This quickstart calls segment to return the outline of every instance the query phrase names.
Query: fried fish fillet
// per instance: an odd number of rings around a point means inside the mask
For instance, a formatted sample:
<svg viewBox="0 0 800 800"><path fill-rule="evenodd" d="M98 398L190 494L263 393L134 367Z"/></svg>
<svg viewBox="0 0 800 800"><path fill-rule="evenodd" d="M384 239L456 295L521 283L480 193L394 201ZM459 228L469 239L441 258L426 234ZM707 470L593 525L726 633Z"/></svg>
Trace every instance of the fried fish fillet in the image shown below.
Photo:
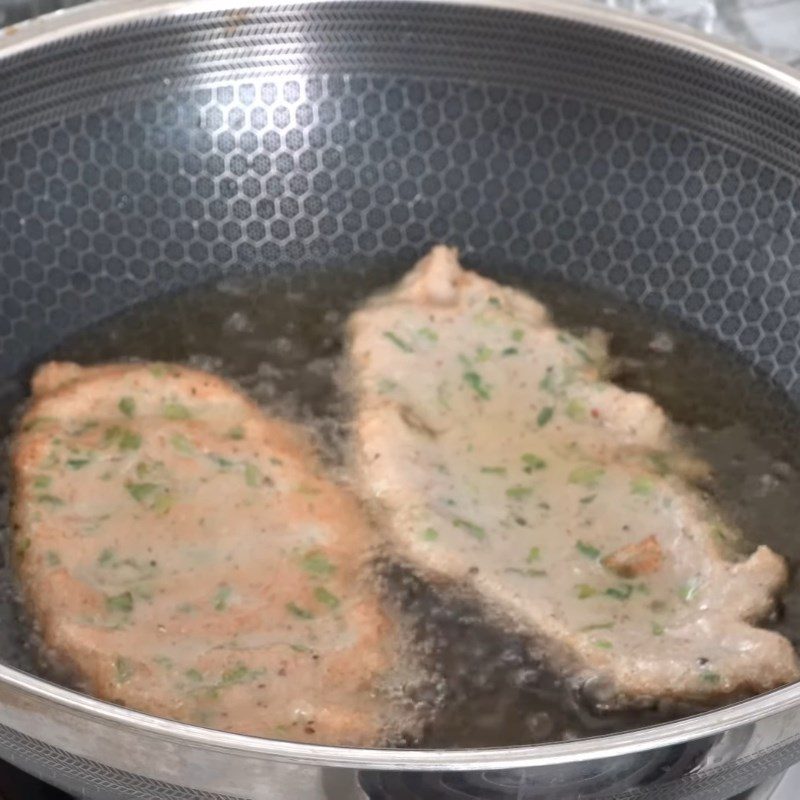
<svg viewBox="0 0 800 800"><path fill-rule="evenodd" d="M375 594L361 579L361 565L369 552L371 535L354 498L323 475L312 451L291 424L270 418L226 381L206 373L171 365L116 365L87 368L51 362L34 377L32 403L22 422L13 451L15 547L24 595L47 647L71 666L92 694L150 713L229 731L322 743L361 745L380 743L390 727L391 707L379 687L389 668L395 633Z"/></svg>
<svg viewBox="0 0 800 800"><path fill-rule="evenodd" d="M608 353L601 337L578 338L556 327L536 299L462 269L453 250L437 246L394 290L372 299L349 320L349 348L356 406L355 457L362 494L377 505L389 551L424 575L482 600L488 610L513 628L530 634L560 668L603 687L612 704L625 705L665 697L704 701L770 689L799 678L797 657L785 637L753 626L769 614L788 575L784 559L763 545L746 557L737 553L740 537L690 482L691 461L681 450L662 410L647 396L620 389L602 377Z"/></svg>

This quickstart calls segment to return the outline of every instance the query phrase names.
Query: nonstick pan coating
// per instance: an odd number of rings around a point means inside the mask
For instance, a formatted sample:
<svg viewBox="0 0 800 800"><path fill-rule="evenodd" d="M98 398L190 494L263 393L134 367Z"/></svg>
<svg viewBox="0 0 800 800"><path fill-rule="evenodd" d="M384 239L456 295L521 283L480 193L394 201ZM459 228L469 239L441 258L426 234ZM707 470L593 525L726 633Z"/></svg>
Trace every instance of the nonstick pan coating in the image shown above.
<svg viewBox="0 0 800 800"><path fill-rule="evenodd" d="M383 286L436 241L457 245L469 266L483 266L512 283L528 272L605 291L675 319L735 352L779 392L800 401L800 104L797 79L778 68L685 34L594 9L544 1L511 7L426 3L323 2L244 9L227 2L103 2L5 34L0 52L0 379L8 402L18 394L19 379L66 337L145 300L227 276L261 274L292 287L333 271L343 286ZM153 720L49 686L10 668L0 666L0 755L76 791L103 798L134 797L532 797L722 798L753 785L800 756L800 689L792 687L729 709L649 731L563 745L455 753L358 751L264 742Z"/></svg>

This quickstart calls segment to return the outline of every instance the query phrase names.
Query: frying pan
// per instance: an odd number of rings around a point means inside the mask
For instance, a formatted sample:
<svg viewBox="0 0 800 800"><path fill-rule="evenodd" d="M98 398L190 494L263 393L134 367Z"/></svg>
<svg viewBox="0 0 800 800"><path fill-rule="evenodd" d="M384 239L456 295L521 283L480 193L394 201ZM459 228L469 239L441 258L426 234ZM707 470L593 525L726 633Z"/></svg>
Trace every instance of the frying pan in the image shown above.
<svg viewBox="0 0 800 800"><path fill-rule="evenodd" d="M443 2L280 2L249 8L227 0L121 0L96 3L27 23L0 35L0 379L9 397L34 364L74 333L143 302L226 276L264 274L289 285L323 272L351 285L386 283L438 240L457 245L469 266L490 266L505 280L532 272L599 289L674 319L734 352L778 392L800 402L800 78L778 66L678 29L562 0ZM0 664L0 756L73 793L90 798L572 798L720 799L755 786L800 759L800 686L795 685L702 715L629 733L549 745L477 750L362 750L278 742L216 732L135 713L48 683L11 665Z"/></svg>

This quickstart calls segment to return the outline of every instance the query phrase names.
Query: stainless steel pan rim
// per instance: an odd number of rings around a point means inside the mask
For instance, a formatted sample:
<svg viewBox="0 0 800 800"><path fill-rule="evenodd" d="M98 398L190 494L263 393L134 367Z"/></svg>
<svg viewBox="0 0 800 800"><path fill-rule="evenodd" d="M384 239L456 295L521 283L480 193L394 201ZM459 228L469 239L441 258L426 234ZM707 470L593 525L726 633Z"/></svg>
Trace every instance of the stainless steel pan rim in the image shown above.
<svg viewBox="0 0 800 800"><path fill-rule="evenodd" d="M532 767L608 758L650 750L717 734L763 719L800 705L800 683L739 703L687 719L625 733L556 744L503 748L451 750L395 750L336 747L276 741L210 730L147 715L106 703L60 687L0 663L0 683L79 717L92 717L141 735L192 745L221 753L230 752L316 766L404 770L471 770ZM598 26L675 47L695 56L711 59L729 68L741 70L800 98L800 73L749 52L676 26L573 0L413 0L493 8L545 15ZM100 0L89 5L58 12L0 31L0 60L20 53L88 32L143 20L248 7L247 0ZM283 6L338 0L280 0Z"/></svg>

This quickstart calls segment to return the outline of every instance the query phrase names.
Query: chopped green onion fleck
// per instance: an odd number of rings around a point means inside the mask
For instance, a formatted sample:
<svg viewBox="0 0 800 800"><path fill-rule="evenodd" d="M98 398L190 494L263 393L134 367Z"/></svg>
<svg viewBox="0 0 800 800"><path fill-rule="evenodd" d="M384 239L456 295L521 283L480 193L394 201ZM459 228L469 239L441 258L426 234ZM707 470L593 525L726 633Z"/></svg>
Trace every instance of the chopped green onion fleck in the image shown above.
<svg viewBox="0 0 800 800"><path fill-rule="evenodd" d="M167 375L167 371L164 365L160 364L152 364L149 369L151 375L157 378L162 378Z"/></svg>
<svg viewBox="0 0 800 800"><path fill-rule="evenodd" d="M651 626L651 631L654 636L660 636L664 635L665 629L663 625L657 622L653 622Z"/></svg>
<svg viewBox="0 0 800 800"><path fill-rule="evenodd" d="M171 420L185 420L191 418L191 414L188 408L182 404L174 402L165 404L162 410L162 413L165 418Z"/></svg>
<svg viewBox="0 0 800 800"><path fill-rule="evenodd" d="M69 459L65 462L67 467L73 470L77 470L81 469L90 463L90 458L76 458L74 459Z"/></svg>
<svg viewBox="0 0 800 800"><path fill-rule="evenodd" d="M490 399L491 395L490 387L485 384L479 374L473 371L468 371L463 374L464 380L482 400L486 400Z"/></svg>
<svg viewBox="0 0 800 800"><path fill-rule="evenodd" d="M336 566L332 564L325 554L317 551L313 551L305 554L301 560L301 565L304 571L314 576L323 578L332 575L336 570Z"/></svg>
<svg viewBox="0 0 800 800"><path fill-rule="evenodd" d="M436 541L439 537L438 531L431 527L429 527L423 532L422 536L423 540L431 542Z"/></svg>
<svg viewBox="0 0 800 800"><path fill-rule="evenodd" d="M502 476L506 475L507 471L505 467L496 467L488 466L480 468L480 472L484 474L490 474Z"/></svg>
<svg viewBox="0 0 800 800"><path fill-rule="evenodd" d="M49 488L52 482L52 478L49 476L43 475L39 475L34 478L33 483L33 487L39 489L44 489Z"/></svg>
<svg viewBox="0 0 800 800"><path fill-rule="evenodd" d="M222 584L216 590L213 597L213 608L217 611L223 611L227 609L229 600L232 593L231 587L226 584Z"/></svg>
<svg viewBox="0 0 800 800"><path fill-rule="evenodd" d="M16 551L19 556L23 556L27 552L30 547L32 543L30 537L25 537L16 542Z"/></svg>
<svg viewBox="0 0 800 800"><path fill-rule="evenodd" d="M134 599L131 591L127 591L120 594L106 597L105 604L108 611L115 612L129 613L133 610L134 604Z"/></svg>
<svg viewBox="0 0 800 800"><path fill-rule="evenodd" d="M460 518L458 518L453 521L453 525L458 528L463 529L471 536L476 539L481 540L486 539L486 532L484 528L467 520Z"/></svg>
<svg viewBox="0 0 800 800"><path fill-rule="evenodd" d="M113 548L104 548L99 555L97 560L98 564L102 566L106 566L112 563L115 558L115 554Z"/></svg>
<svg viewBox="0 0 800 800"><path fill-rule="evenodd" d="M593 495L588 495L580 498L579 502L584 505L590 504L595 500L597 496L596 494L591 494Z"/></svg>
<svg viewBox="0 0 800 800"><path fill-rule="evenodd" d="M530 474L534 471L542 470L547 466L546 462L538 456L532 453L524 453L521 457L523 464L523 468L525 472Z"/></svg>
<svg viewBox="0 0 800 800"><path fill-rule="evenodd" d="M493 350L482 344L476 349L476 361L480 363L489 360L493 354Z"/></svg>
<svg viewBox="0 0 800 800"><path fill-rule="evenodd" d="M520 329L514 329L511 333L511 339L517 342L521 341L524 337L524 330Z"/></svg>
<svg viewBox="0 0 800 800"><path fill-rule="evenodd" d="M534 546L530 548L529 552L526 558L527 563L532 563L540 558L541 552L539 547Z"/></svg>
<svg viewBox="0 0 800 800"><path fill-rule="evenodd" d="M53 567L58 567L61 563L61 559L58 553L49 549L45 555L46 562L48 566Z"/></svg>
<svg viewBox="0 0 800 800"><path fill-rule="evenodd" d="M240 424L228 430L226 434L227 438L234 440L240 440L244 439L245 435L244 429Z"/></svg>
<svg viewBox="0 0 800 800"><path fill-rule="evenodd" d="M514 500L521 501L533 494L533 488L517 485L506 490L506 496Z"/></svg>
<svg viewBox="0 0 800 800"><path fill-rule="evenodd" d="M313 613L293 602L286 603L286 610L297 618L307 620L313 619L314 617Z"/></svg>
<svg viewBox="0 0 800 800"><path fill-rule="evenodd" d="M439 336L436 332L431 329L427 327L422 327L424 328L419 329L418 334L429 341L434 342L438 341Z"/></svg>
<svg viewBox="0 0 800 800"><path fill-rule="evenodd" d="M501 302L498 297L492 296L488 298L488 303L494 307L499 308L501 307Z"/></svg>
<svg viewBox="0 0 800 800"><path fill-rule="evenodd" d="M621 584L616 587L610 587L605 590L605 595L621 601L629 599L633 592L633 586L629 584Z"/></svg>
<svg viewBox="0 0 800 800"><path fill-rule="evenodd" d="M194 668L189 668L191 669L186 670L184 674L187 679L193 682L197 683L202 682L203 678L202 673L198 670Z"/></svg>
<svg viewBox="0 0 800 800"><path fill-rule="evenodd" d="M597 593L597 589L585 583L575 585L576 592L579 599L586 599L595 596Z"/></svg>
<svg viewBox="0 0 800 800"><path fill-rule="evenodd" d="M127 658L120 656L115 661L116 676L119 683L124 683L131 679L135 672L135 668L132 662Z"/></svg>
<svg viewBox="0 0 800 800"><path fill-rule="evenodd" d="M570 484L578 485L589 489L596 488L605 472L603 468L593 465L585 465L574 468L570 473L568 479Z"/></svg>
<svg viewBox="0 0 800 800"><path fill-rule="evenodd" d="M595 560L599 558L601 551L596 547L579 539L576 543L576 547L580 553L588 558Z"/></svg>
<svg viewBox="0 0 800 800"><path fill-rule="evenodd" d="M126 396L119 399L118 407L121 413L128 418L132 418L135 413L136 406L134 398Z"/></svg>
<svg viewBox="0 0 800 800"><path fill-rule="evenodd" d="M648 496L653 492L654 486L652 480L645 476L638 476L631 481L630 486L630 490L632 494L643 496Z"/></svg>
<svg viewBox="0 0 800 800"><path fill-rule="evenodd" d="M554 408L550 406L545 406L547 407L542 408L537 417L537 423L540 428L546 426L551 420L554 414Z"/></svg>
<svg viewBox="0 0 800 800"><path fill-rule="evenodd" d="M501 353L502 356L507 357L519 354L518 348L514 347L508 347L503 349Z"/></svg>
<svg viewBox="0 0 800 800"><path fill-rule="evenodd" d="M397 347L404 352L409 353L414 352L412 347L408 343L391 331L385 331L383 334L385 338L392 342Z"/></svg>
<svg viewBox="0 0 800 800"><path fill-rule="evenodd" d="M154 662L168 670L173 668L174 664L171 658L163 655L158 655L153 658Z"/></svg>
<svg viewBox="0 0 800 800"><path fill-rule="evenodd" d="M608 650L613 649L613 645L610 641L606 640L596 640L592 643L598 648Z"/></svg>
<svg viewBox="0 0 800 800"><path fill-rule="evenodd" d="M262 485L263 481L262 475L259 469L251 463L247 463L245 466L245 481L248 486L252 488L256 488Z"/></svg>
<svg viewBox="0 0 800 800"><path fill-rule="evenodd" d="M311 652L311 649L307 646L302 644L296 643L292 643L289 645L292 650L296 652L303 653Z"/></svg>
<svg viewBox="0 0 800 800"><path fill-rule="evenodd" d="M340 604L339 598L323 586L317 586L314 591L314 596L317 601L331 609L336 609Z"/></svg>
<svg viewBox="0 0 800 800"><path fill-rule="evenodd" d="M700 676L701 680L707 683L712 684L718 684L721 679L719 674L711 671L703 671Z"/></svg>

